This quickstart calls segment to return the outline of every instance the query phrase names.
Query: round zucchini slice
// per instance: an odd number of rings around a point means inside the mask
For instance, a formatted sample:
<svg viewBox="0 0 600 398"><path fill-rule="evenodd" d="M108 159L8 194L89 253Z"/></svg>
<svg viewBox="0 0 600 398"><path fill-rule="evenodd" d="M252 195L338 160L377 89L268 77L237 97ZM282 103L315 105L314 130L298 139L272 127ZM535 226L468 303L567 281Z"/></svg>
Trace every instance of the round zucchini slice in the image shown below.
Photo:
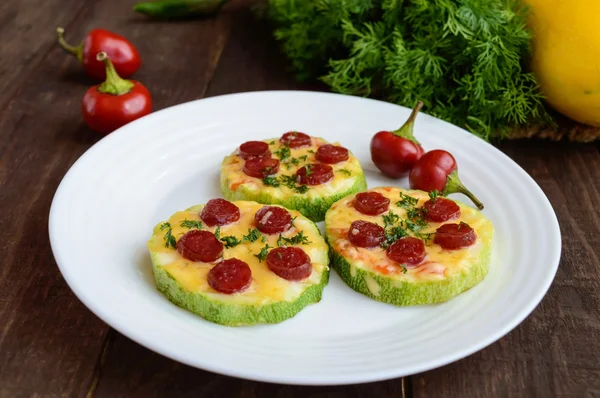
<svg viewBox="0 0 600 398"><path fill-rule="evenodd" d="M249 176L246 166L249 160L242 150L244 144L239 147L230 155L224 158L221 169L220 183L223 196L230 200L248 200L266 204L278 204L290 209L294 209L315 222L323 221L326 212L333 203L348 195L365 190L367 186L363 170L358 159L348 150L347 158L337 157L338 153L331 149L325 156L318 156L329 148L318 149L329 144L339 147L339 143L331 144L321 138L307 136L311 138L305 145L294 147L288 141L280 139L269 139L262 141L268 145L268 151L260 156L266 159L274 159L264 162L265 168L251 168ZM320 181L314 179L317 167L330 169L330 178L325 182L313 184ZM305 173L308 167L308 176L298 178L298 173ZM260 161L250 160L254 165Z"/></svg>
<svg viewBox="0 0 600 398"><path fill-rule="evenodd" d="M207 205L198 205L172 215L169 220L156 225L148 244L157 288L172 302L214 323L230 326L277 323L294 316L309 304L319 302L329 278L329 266L328 247L316 225L297 211L280 208L290 216L288 229L282 232L275 232L281 225L271 225L266 229L262 223L268 222L271 211L263 211L257 221L256 215L265 205L250 201L237 201L232 204L239 209L239 219L212 217L202 212ZM268 262L269 252L285 248L297 248L306 254L310 264L302 276L295 272L293 280L279 268L272 270ZM242 260L250 268L251 276L247 284L232 280L231 273L220 273L221 285L215 285L215 268L230 259ZM192 235L211 236L209 241L190 243ZM220 289L236 286L242 291L233 291L224 289L226 293L216 290L215 286ZM223 245L222 252L214 251L215 239ZM218 255L216 259L206 262L197 260L201 258L208 260ZM285 260L285 255L277 258Z"/></svg>
<svg viewBox="0 0 600 398"><path fill-rule="evenodd" d="M444 302L471 288L483 280L489 269L494 229L492 223L477 210L454 200L461 212L452 219L441 222L428 221L422 206L431 198L426 192L388 187L373 188L367 192L377 192L389 200L389 206L382 212L376 215L364 214L355 207L361 208L354 194L335 203L326 214L325 222L326 238L329 244L333 267L349 287L375 300L400 306L406 306ZM470 246L455 249L445 249L436 242L436 230L445 224L458 224L458 228L472 228L477 238ZM424 241L424 258L413 253L403 253L408 262L417 258L417 264L401 263L390 258L390 245L404 237L411 237ZM365 221L379 226L371 229L351 227L355 221ZM377 239L378 244L371 247L358 247L351 242L373 242ZM357 239L365 230L372 235ZM383 237L371 231L384 231Z"/></svg>

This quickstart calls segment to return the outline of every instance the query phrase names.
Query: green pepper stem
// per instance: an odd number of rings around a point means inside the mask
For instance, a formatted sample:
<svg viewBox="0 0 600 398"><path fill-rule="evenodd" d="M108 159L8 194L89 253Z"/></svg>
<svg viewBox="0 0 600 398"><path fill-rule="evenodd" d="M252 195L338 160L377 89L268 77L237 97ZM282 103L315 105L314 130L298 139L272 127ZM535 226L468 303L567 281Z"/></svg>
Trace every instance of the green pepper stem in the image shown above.
<svg viewBox="0 0 600 398"><path fill-rule="evenodd" d="M103 62L106 68L106 80L98 86L98 91L104 93L114 95L120 95L130 92L134 85L132 81L121 78L115 69L113 64L108 56L105 52L99 52L96 57L97 60Z"/></svg>
<svg viewBox="0 0 600 398"><path fill-rule="evenodd" d="M404 138L417 144L420 144L418 140L414 136L413 129L417 114L419 113L423 106L423 101L418 101L411 113L409 117L403 125L398 129L391 132L395 135Z"/></svg>
<svg viewBox="0 0 600 398"><path fill-rule="evenodd" d="M467 196L476 206L480 210L484 209L484 206L480 200L472 193L466 188L459 178L457 169L455 170L447 176L447 180L446 185L443 192L443 195L446 196L452 193L461 193Z"/></svg>
<svg viewBox="0 0 600 398"><path fill-rule="evenodd" d="M57 32L58 42L61 47L68 53L75 56L81 61L82 59L82 55L83 47L81 43L79 46L73 46L66 42L64 38L64 28L60 27L57 27L56 32Z"/></svg>

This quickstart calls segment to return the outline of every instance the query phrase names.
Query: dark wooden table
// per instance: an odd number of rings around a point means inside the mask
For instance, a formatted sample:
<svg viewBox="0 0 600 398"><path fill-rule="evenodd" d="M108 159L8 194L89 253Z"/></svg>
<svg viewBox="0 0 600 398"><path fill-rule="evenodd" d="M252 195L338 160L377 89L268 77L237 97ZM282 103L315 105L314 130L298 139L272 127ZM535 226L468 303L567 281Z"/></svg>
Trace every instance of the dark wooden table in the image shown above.
<svg viewBox="0 0 600 398"><path fill-rule="evenodd" d="M442 368L410 377L372 384L334 387L301 387L252 382L213 374L176 363L144 348L109 328L80 303L61 277L50 250L47 228L49 206L60 180L76 159L100 138L85 127L80 118L80 98L91 83L82 73L78 64L55 45L55 26L64 25L69 40L76 42L91 28L102 27L122 33L138 45L144 63L136 78L144 82L153 94L155 110L190 100L234 92L273 89L312 88L295 84L264 22L256 20L244 2L230 5L215 19L169 23L150 22L130 12L130 4L121 0L84 1L76 0L13 0L0 3L0 230L0 397L58 396L139 397L170 396L221 397L427 397L485 396L566 397L600 396L600 154L597 144L552 143L543 141L505 142L498 146L532 175L548 196L557 213L563 236L562 258L558 274L547 296L529 318L506 337L472 356Z"/></svg>

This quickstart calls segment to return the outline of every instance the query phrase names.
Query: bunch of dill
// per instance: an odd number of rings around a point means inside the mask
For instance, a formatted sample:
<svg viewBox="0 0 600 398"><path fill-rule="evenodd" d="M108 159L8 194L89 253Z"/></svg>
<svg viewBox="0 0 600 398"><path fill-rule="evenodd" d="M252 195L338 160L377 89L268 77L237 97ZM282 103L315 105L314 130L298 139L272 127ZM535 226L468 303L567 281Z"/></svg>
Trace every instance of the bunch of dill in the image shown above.
<svg viewBox="0 0 600 398"><path fill-rule="evenodd" d="M318 77L337 92L356 95L373 95L411 108L419 99L424 102L426 112L464 128L485 139L504 138L512 126L549 121L534 76L524 68L530 52L530 34L525 25L526 11L513 0L269 0L267 13L275 27L274 36L279 40L299 79Z"/></svg>

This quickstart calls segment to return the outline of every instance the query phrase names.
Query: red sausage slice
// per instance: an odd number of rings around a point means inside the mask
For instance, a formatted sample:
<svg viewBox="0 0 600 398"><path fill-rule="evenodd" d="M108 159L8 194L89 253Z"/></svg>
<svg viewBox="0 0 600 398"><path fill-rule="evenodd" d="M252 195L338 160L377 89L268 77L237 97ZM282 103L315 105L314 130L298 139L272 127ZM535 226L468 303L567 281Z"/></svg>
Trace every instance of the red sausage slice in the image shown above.
<svg viewBox="0 0 600 398"><path fill-rule="evenodd" d="M238 221L240 217L240 212L238 207L225 199L218 198L209 200L203 209L200 216L203 221L209 226L220 226Z"/></svg>
<svg viewBox="0 0 600 398"><path fill-rule="evenodd" d="M449 220L458 219L460 216L460 208L454 201L444 198L437 197L439 198L429 200L425 202L423 206L424 214L424 218L429 221L436 222L444 222Z"/></svg>
<svg viewBox="0 0 600 398"><path fill-rule="evenodd" d="M333 169L331 166L324 164L309 164L302 167L296 172L296 176L300 184L311 185L317 185L325 183L331 180L334 176Z"/></svg>
<svg viewBox="0 0 600 398"><path fill-rule="evenodd" d="M317 151L315 156L318 161L324 163L333 164L348 160L349 156L349 151L345 148L340 146L336 146L329 144L327 144L320 147Z"/></svg>
<svg viewBox="0 0 600 398"><path fill-rule="evenodd" d="M270 157L271 155L268 144L264 142L260 141L249 141L242 144L239 149L239 155L244 159L248 159L254 157Z"/></svg>
<svg viewBox="0 0 600 398"><path fill-rule="evenodd" d="M368 248L379 246L385 240L385 232L383 228L375 223L359 220L351 223L348 233L348 239L354 246Z"/></svg>
<svg viewBox="0 0 600 398"><path fill-rule="evenodd" d="M209 285L215 290L222 293L229 294L240 292L245 290L250 286L252 279L252 275L251 270L247 263L235 258L231 258L226 260L221 261L210 270L207 277Z"/></svg>
<svg viewBox="0 0 600 398"><path fill-rule="evenodd" d="M289 146L291 148L296 148L311 145L312 141L311 137L309 135L299 132L289 132L282 135L280 140L282 144Z"/></svg>
<svg viewBox="0 0 600 398"><path fill-rule="evenodd" d="M437 229L434 239L434 243L439 244L443 249L450 250L455 250L470 246L476 241L476 236L475 231L467 224L463 222L459 224L445 224Z"/></svg>
<svg viewBox="0 0 600 398"><path fill-rule="evenodd" d="M309 257L301 248L295 247L278 247L269 252L266 259L267 265L275 274L286 280L295 281L301 280L310 276L312 269L312 265Z"/></svg>
<svg viewBox="0 0 600 398"><path fill-rule="evenodd" d="M208 231L194 229L184 234L177 243L177 251L185 258L192 261L211 262L215 261L221 256L223 249L223 244L217 240L214 234Z"/></svg>
<svg viewBox="0 0 600 398"><path fill-rule="evenodd" d="M255 225L260 232L271 234L279 233L287 231L291 226L291 214L286 210L280 207L272 206L265 206L259 209L255 215Z"/></svg>
<svg viewBox="0 0 600 398"><path fill-rule="evenodd" d="M391 244L387 250L387 255L391 260L401 264L405 264L407 266L414 266L419 264L425 259L425 246L423 241L414 237L404 237Z"/></svg>
<svg viewBox="0 0 600 398"><path fill-rule="evenodd" d="M264 178L270 175L275 174L279 171L279 167L280 163L279 160L273 158L256 157L247 159L243 168L244 173L252 177L259 178Z"/></svg>
<svg viewBox="0 0 600 398"><path fill-rule="evenodd" d="M383 213L389 209L390 200L381 194L377 192L364 192L357 194L353 202L355 208L360 212L367 215L378 215Z"/></svg>

